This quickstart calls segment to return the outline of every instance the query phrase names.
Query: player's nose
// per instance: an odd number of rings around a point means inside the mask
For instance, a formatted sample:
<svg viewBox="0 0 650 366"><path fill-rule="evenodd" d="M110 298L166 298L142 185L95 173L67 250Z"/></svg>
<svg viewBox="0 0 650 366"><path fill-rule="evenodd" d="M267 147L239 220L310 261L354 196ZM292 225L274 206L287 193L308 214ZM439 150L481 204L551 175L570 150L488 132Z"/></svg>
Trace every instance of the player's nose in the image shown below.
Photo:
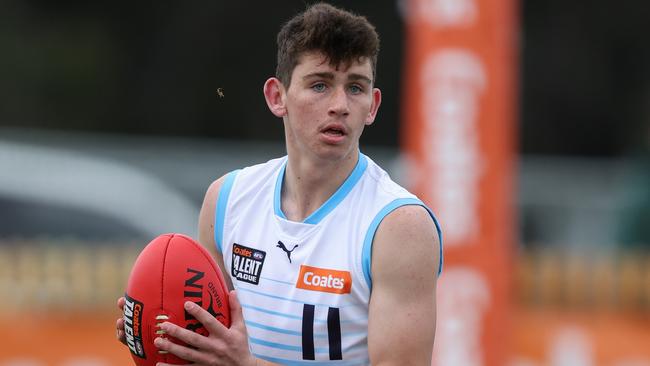
<svg viewBox="0 0 650 366"><path fill-rule="evenodd" d="M330 103L328 113L331 115L339 115L346 116L349 114L349 110L348 97L344 88L342 87L336 87L332 93L331 92Z"/></svg>

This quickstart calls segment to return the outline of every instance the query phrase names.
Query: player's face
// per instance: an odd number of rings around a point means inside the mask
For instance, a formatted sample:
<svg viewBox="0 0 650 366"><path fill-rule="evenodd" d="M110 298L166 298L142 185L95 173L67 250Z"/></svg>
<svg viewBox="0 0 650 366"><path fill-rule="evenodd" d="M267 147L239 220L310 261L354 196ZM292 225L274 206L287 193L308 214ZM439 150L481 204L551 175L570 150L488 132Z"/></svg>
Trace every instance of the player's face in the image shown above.
<svg viewBox="0 0 650 366"><path fill-rule="evenodd" d="M320 52L304 53L293 71L290 87L284 93L283 100L286 112L284 118L287 146L290 153L307 154L326 159L342 159L356 155L360 136L365 126L370 124L374 121L381 99L380 90L373 87L371 62L367 59L352 63L346 68L344 64L337 67L329 64Z"/></svg>

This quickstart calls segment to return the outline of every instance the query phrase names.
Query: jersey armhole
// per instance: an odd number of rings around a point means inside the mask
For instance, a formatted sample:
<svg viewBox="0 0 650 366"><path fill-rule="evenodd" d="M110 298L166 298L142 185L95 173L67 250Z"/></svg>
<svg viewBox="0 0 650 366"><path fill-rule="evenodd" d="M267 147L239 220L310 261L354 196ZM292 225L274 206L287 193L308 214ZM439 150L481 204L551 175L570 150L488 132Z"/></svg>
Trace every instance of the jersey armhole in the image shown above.
<svg viewBox="0 0 650 366"><path fill-rule="evenodd" d="M372 290L372 276L371 272L372 250L372 245L376 231L379 225L388 214L400 207L407 205L418 205L424 207L432 218L435 225L439 240L440 245L439 252L439 266L437 275L440 276L443 264L443 241L441 228L438 221L432 211L421 201L415 198L403 198L401 199L396 199L385 206L375 217L372 221L365 236L362 251L362 266L364 277L369 289Z"/></svg>
<svg viewBox="0 0 650 366"><path fill-rule="evenodd" d="M229 196L236 177L240 170L236 170L228 173L220 189L215 207L214 237L217 249L219 253L223 253L223 244L222 246L223 237L224 223L226 212Z"/></svg>

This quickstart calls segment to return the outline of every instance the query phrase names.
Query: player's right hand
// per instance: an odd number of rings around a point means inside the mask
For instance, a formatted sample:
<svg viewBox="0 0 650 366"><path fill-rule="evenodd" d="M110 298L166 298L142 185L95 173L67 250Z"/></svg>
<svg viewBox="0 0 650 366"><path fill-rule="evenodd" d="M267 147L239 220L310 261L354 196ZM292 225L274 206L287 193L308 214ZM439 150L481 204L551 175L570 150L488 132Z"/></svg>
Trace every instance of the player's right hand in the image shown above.
<svg viewBox="0 0 650 366"><path fill-rule="evenodd" d="M205 309L190 301L185 302L184 307L186 312L200 322L210 334L206 336L194 332L169 322L163 322L159 327L169 336L186 344L184 345L174 343L167 338L159 337L154 340L154 345L160 350L173 354L182 359L189 361L188 364L199 366L217 365L226 366L238 366L257 365L258 361L250 352L246 327L244 321L242 308L235 291L231 291L228 297L230 308L231 325L229 329ZM159 366L175 366L168 363L158 363Z"/></svg>
<svg viewBox="0 0 650 366"><path fill-rule="evenodd" d="M121 317L117 319L116 324L116 336L117 340L126 345L126 340L124 328L124 321L123 317ZM123 311L125 303L125 299L124 297L120 297L117 301L117 305L120 310L121 314Z"/></svg>

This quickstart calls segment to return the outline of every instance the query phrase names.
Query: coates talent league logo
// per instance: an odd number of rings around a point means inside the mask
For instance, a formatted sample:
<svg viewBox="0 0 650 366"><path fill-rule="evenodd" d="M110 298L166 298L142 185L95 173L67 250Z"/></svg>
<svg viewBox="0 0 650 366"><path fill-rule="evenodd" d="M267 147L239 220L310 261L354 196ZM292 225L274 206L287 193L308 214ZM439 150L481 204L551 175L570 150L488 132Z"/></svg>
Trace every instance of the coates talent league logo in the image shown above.
<svg viewBox="0 0 650 366"><path fill-rule="evenodd" d="M127 345L133 354L141 358L146 359L146 357L142 341L142 322L143 304L125 294L125 303L123 315L124 321L124 327Z"/></svg>
<svg viewBox="0 0 650 366"><path fill-rule="evenodd" d="M233 277L240 281L247 282L255 285L259 284L259 280L266 254L266 252L240 245L235 243L233 246L231 272Z"/></svg>

